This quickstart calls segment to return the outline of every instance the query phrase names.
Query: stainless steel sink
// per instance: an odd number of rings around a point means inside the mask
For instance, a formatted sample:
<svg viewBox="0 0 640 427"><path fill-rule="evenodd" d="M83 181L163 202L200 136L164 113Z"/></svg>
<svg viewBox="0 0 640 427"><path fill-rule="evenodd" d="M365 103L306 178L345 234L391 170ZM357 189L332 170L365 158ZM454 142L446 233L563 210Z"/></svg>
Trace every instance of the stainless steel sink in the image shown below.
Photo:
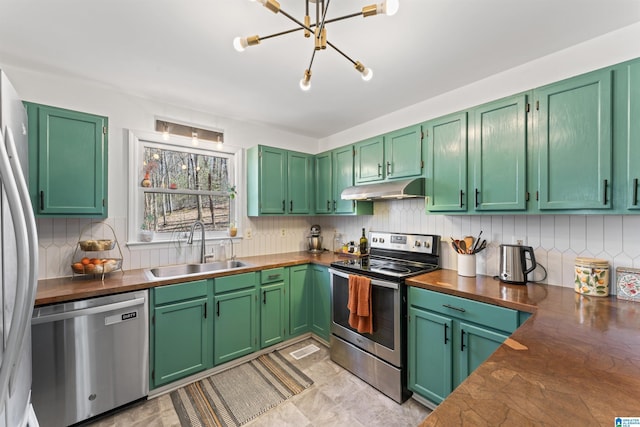
<svg viewBox="0 0 640 427"><path fill-rule="evenodd" d="M253 266L251 264L241 260L228 260L226 261L219 261L204 263L199 263L172 265L152 268L144 270L146 275L150 280L155 280L185 277L208 273L226 271L244 268Z"/></svg>

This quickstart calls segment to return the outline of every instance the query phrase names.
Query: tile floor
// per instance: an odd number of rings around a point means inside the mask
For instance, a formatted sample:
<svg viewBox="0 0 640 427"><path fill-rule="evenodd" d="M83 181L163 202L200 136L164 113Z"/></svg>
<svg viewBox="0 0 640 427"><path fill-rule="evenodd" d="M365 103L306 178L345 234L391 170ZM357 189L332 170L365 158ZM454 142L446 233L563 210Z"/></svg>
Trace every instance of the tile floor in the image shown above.
<svg viewBox="0 0 640 427"><path fill-rule="evenodd" d="M284 427L327 426L371 427L382 426L416 426L429 414L430 410L410 398L401 406L330 360L328 350L325 346L310 338L283 349L281 353L313 380L314 384L308 389L286 401L245 425L249 427L274 426ZM90 424L91 427L180 426L170 398L167 394ZM309 344L315 344L321 350L297 361L288 354Z"/></svg>

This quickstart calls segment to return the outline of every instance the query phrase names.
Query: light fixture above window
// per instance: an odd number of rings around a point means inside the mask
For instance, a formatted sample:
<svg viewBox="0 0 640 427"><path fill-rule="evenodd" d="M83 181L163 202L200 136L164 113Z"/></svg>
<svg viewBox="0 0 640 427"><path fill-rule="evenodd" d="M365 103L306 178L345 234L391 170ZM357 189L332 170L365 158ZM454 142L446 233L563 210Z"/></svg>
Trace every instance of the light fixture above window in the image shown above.
<svg viewBox="0 0 640 427"><path fill-rule="evenodd" d="M242 53L247 47L258 45L263 40L303 30L304 37L309 38L313 34L314 46L309 65L305 71L299 85L303 91L308 91L311 86L311 71L316 52L323 50L328 46L337 52L353 64L355 69L360 73L363 80L368 82L374 74L371 69L366 67L359 61L355 61L328 40L326 24L358 16L368 17L379 14L394 15L399 9L399 0L384 0L380 3L363 7L361 11L327 20L327 13L331 0L305 0L305 15L302 22L283 10L277 0L249 0L253 2L257 1L274 13L280 13L296 24L296 28L291 29L265 36L236 37L233 42L234 49ZM315 4L315 23L311 24L310 3Z"/></svg>
<svg viewBox="0 0 640 427"><path fill-rule="evenodd" d="M171 134L173 135L190 138L194 146L198 145L199 141L208 141L220 144L224 142L224 135L223 131L217 130L205 129L188 125L171 122L166 120L156 119L155 124L155 130L162 133L163 140L169 140Z"/></svg>

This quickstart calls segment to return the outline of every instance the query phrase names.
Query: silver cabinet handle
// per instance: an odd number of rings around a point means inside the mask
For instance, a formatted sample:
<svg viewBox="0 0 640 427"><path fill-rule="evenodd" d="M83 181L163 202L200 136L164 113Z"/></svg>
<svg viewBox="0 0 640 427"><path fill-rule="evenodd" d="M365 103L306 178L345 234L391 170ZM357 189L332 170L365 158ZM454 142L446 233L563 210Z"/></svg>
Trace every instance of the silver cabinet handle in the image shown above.
<svg viewBox="0 0 640 427"><path fill-rule="evenodd" d="M463 308L452 306L448 304L443 304L443 308L444 307L455 310L461 312L465 312L467 311Z"/></svg>

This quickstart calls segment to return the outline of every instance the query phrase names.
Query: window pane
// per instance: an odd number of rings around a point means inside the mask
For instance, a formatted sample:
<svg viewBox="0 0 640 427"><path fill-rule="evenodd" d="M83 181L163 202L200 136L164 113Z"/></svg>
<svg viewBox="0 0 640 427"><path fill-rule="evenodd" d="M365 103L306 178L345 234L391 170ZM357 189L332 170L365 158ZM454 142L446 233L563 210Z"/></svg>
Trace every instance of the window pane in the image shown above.
<svg viewBox="0 0 640 427"><path fill-rule="evenodd" d="M229 227L230 215L230 198L226 196L205 196L181 194L145 193L144 217L147 222L146 226L154 231L171 233L187 230L194 221L201 220L205 225L206 231L224 231Z"/></svg>

